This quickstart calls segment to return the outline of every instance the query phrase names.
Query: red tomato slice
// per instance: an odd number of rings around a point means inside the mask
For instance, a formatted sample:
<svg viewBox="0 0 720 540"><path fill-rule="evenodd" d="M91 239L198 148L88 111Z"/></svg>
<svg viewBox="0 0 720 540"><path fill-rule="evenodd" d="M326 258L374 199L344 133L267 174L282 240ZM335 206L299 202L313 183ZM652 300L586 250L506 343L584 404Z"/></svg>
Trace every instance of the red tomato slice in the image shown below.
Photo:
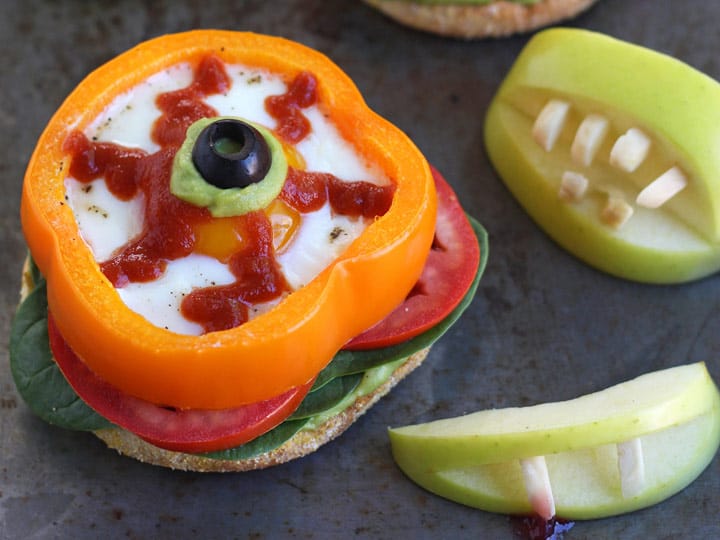
<svg viewBox="0 0 720 540"><path fill-rule="evenodd" d="M111 422L134 433L143 439L160 448L189 453L210 452L234 447L256 438L279 424L293 412L304 398L314 381L294 388L283 394L268 400L230 409L216 410L176 410L167 408L124 394L94 374L70 348L60 334L50 314L48 324L50 348L61 371L77 394L92 408Z"/></svg>
<svg viewBox="0 0 720 540"><path fill-rule="evenodd" d="M479 267L480 251L476 236L453 190L436 169L431 167L438 195L438 206L435 236L431 250L420 278L404 302L382 321L348 342L343 348L352 350L371 349L394 345L412 338L433 327L446 317L461 301L471 284Z"/></svg>

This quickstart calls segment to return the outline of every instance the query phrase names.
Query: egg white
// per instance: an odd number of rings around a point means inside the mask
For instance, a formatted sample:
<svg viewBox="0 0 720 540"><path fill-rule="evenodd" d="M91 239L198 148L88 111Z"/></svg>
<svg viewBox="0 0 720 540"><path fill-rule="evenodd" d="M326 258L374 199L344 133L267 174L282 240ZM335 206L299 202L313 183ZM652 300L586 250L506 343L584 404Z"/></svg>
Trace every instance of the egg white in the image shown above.
<svg viewBox="0 0 720 540"><path fill-rule="evenodd" d="M194 254L169 262L165 273L160 279L147 283L131 283L117 290L125 304L155 325L182 334L198 335L203 329L198 325L185 319L180 312L181 299L195 288L232 283L234 278L227 265L211 257ZM66 193L83 238L98 262L106 261L121 247L135 238L143 229L144 200L142 194L129 201L121 201L111 194L101 178L86 185L69 176L65 181ZM92 140L109 142L153 153L160 148L150 138L151 125L162 114L154 103L159 94L186 87L192 80L192 70L188 64L179 64L154 75L130 91L117 97L84 132ZM304 215L294 237L278 256L279 267L294 290L310 281L345 250L365 229L367 220L337 215L326 204L321 210ZM303 158L309 171L330 173L345 181L363 180L382 185L390 183L378 167L366 162L316 105L302 111L312 124L311 133L295 147ZM282 94L288 89L281 78L268 72L237 65L227 65L225 69L233 82L228 92L207 97L205 101L223 116L237 116L274 129L277 123L263 107L266 96ZM279 300L251 308L251 316L256 316L271 308Z"/></svg>

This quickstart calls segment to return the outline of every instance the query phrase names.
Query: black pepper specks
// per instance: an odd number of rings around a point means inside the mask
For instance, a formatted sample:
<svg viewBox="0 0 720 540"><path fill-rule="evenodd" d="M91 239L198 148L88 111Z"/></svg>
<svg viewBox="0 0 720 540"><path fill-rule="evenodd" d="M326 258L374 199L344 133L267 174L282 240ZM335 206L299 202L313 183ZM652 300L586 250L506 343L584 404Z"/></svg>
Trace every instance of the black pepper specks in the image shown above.
<svg viewBox="0 0 720 540"><path fill-rule="evenodd" d="M93 213L100 215L102 217L107 219L110 215L106 211L96 205L91 205L87 207L87 211Z"/></svg>
<svg viewBox="0 0 720 540"><path fill-rule="evenodd" d="M336 240L342 235L346 235L347 234L345 230L341 227L337 226L332 229L332 230L329 234L329 239L330 243L332 243Z"/></svg>

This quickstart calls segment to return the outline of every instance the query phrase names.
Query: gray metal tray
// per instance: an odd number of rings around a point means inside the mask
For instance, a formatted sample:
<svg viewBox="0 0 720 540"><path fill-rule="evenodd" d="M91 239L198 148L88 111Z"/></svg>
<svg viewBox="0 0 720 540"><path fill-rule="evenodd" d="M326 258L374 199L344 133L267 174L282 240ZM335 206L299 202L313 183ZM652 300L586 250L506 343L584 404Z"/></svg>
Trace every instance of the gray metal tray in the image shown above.
<svg viewBox="0 0 720 540"><path fill-rule="evenodd" d="M454 538L516 538L512 520L452 503L427 493L407 480L393 463L385 428L482 409L573 398L655 369L705 359L715 379L720 381L720 285L715 277L674 288L624 282L592 270L559 248L528 218L490 168L483 148L482 125L488 102L528 36L491 41L465 42L440 38L400 27L358 1L162 1L8 0L0 3L0 167L3 196L0 200L0 244L5 263L0 266L0 404L0 538ZM21 401L12 383L5 346L16 302L21 261L25 253L18 214L22 176L37 137L60 102L90 70L138 42L159 34L203 27L219 27L282 35L324 51L355 80L371 107L406 131L455 188L468 211L482 221L491 235L491 258L477 297L460 323L435 347L426 363L341 437L305 459L267 470L242 474L190 474L144 465L111 452L91 435L58 430L35 418ZM706 1L601 0L594 9L568 24L600 31L675 55L720 79L720 3ZM577 523L565 538L719 538L720 458L716 458L695 483L663 504L619 518Z"/></svg>

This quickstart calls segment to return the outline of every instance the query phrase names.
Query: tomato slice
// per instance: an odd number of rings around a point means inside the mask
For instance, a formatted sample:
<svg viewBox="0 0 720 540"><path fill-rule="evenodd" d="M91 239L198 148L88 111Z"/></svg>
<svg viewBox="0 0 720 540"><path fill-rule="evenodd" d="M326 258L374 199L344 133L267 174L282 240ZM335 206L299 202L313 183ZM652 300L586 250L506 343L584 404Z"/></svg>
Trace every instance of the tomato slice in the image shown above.
<svg viewBox="0 0 720 540"><path fill-rule="evenodd" d="M311 387L315 379L268 400L229 409L213 410L188 409L180 410L159 406L125 394L94 374L71 349L60 334L50 313L48 319L49 343L54 357L61 371L76 393L92 408L111 422L137 435L148 442L161 448L189 453L209 452L235 447L254 439L281 423L296 409Z"/></svg>
<svg viewBox="0 0 720 540"><path fill-rule="evenodd" d="M480 248L475 234L452 188L435 168L431 168L438 196L438 205L435 234L433 245L420 278L403 303L388 316L377 324L348 342L343 348L353 350L363 350L390 346L410 339L433 327L446 317L461 301L475 277L480 262Z"/></svg>

